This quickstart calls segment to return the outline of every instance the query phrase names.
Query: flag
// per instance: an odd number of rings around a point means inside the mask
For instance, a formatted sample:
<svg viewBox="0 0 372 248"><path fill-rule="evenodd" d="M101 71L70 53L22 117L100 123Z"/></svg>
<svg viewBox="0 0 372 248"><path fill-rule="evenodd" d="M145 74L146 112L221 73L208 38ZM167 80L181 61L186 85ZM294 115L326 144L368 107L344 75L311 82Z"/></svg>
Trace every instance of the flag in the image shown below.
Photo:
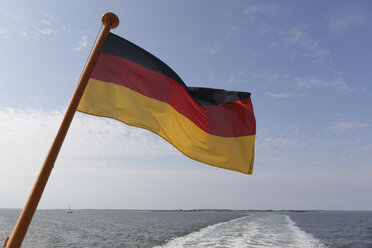
<svg viewBox="0 0 372 248"><path fill-rule="evenodd" d="M254 148L256 128L254 113L250 97L251 93L208 88L188 87L176 73L163 62L148 52L134 44L114 34L109 33L80 102L77 110L84 113L116 119L129 125L146 129L155 133L165 139L185 155L195 160L214 166L246 173L253 174Z"/></svg>

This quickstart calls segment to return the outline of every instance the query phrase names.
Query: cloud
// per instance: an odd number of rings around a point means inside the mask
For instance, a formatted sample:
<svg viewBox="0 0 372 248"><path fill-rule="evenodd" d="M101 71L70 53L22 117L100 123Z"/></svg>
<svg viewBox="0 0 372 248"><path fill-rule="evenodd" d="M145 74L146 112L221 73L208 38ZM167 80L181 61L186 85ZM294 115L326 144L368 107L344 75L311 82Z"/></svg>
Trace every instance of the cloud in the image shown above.
<svg viewBox="0 0 372 248"><path fill-rule="evenodd" d="M27 31L20 31L19 34L24 37L35 39L39 38L39 33L35 31L31 30Z"/></svg>
<svg viewBox="0 0 372 248"><path fill-rule="evenodd" d="M3 38L8 38L8 30L6 29L0 29L0 37Z"/></svg>
<svg viewBox="0 0 372 248"><path fill-rule="evenodd" d="M273 16L277 14L278 13L278 9L276 5L272 4L268 5L253 5L248 7L244 10L244 14L248 16L250 20L253 20L258 15Z"/></svg>
<svg viewBox="0 0 372 248"><path fill-rule="evenodd" d="M98 162L104 160L106 164L118 160L126 158L153 156L160 156L180 153L163 139L145 130L128 126L120 122L105 118L100 118L78 113L77 113L74 118L61 151L62 159L68 159L72 161L76 161L80 164L90 164L94 161ZM19 166L30 166L43 159L54 138L63 116L63 111L53 111L47 112L34 109L10 109L0 110L0 164L4 166L8 164L16 164Z"/></svg>
<svg viewBox="0 0 372 248"><path fill-rule="evenodd" d="M201 51L205 51L211 54L216 54L220 51L222 47L219 45L212 45L214 46L200 48L203 50Z"/></svg>
<svg viewBox="0 0 372 248"><path fill-rule="evenodd" d="M43 19L42 18L41 22L46 25L50 25L51 23L51 21Z"/></svg>
<svg viewBox="0 0 372 248"><path fill-rule="evenodd" d="M26 21L30 21L30 19L28 17L19 15L9 14L11 13L7 13L4 15L13 19L21 20Z"/></svg>
<svg viewBox="0 0 372 248"><path fill-rule="evenodd" d="M340 75L336 73L331 79L327 79L316 77L305 78L299 77L295 77L294 79L296 88L301 88L310 89L313 88L332 88L341 91L348 92L346 91L351 91L352 89L344 80L341 75Z"/></svg>
<svg viewBox="0 0 372 248"><path fill-rule="evenodd" d="M364 128L366 128L370 126L370 124L365 122L355 121L338 121L340 122L336 122L329 128L333 131L342 133L350 130L354 130Z"/></svg>
<svg viewBox="0 0 372 248"><path fill-rule="evenodd" d="M88 46L88 40L87 36L82 36L79 41L78 44L78 45L75 49L75 51L80 51Z"/></svg>
<svg viewBox="0 0 372 248"><path fill-rule="evenodd" d="M42 13L44 17L50 20L54 21L56 18L55 16L49 13L44 13L46 12Z"/></svg>
<svg viewBox="0 0 372 248"><path fill-rule="evenodd" d="M332 63L331 54L329 50L321 47L320 43L317 39L313 38L311 34L307 32L305 27L302 25L298 25L294 26L281 29L276 29L272 27L268 26L262 26L258 31L261 36L271 35L274 36L274 40L269 42L268 46L273 49L286 49L290 48L294 50L294 55L299 56L299 55L304 56L310 58L310 62L320 64L324 64L325 62ZM296 52L296 49L301 51Z"/></svg>
<svg viewBox="0 0 372 248"><path fill-rule="evenodd" d="M284 29L279 31L279 39L282 44L290 46L294 45L299 47L306 51L305 55L312 58L312 62L321 64L326 61L331 62L330 55L330 51L321 47L318 40L314 39L310 34L306 32L304 26L296 26L290 28Z"/></svg>
<svg viewBox="0 0 372 248"><path fill-rule="evenodd" d="M276 169L273 165L278 166L282 169L296 169L299 165L302 169L307 168L349 168L351 165L355 167L369 167L372 156L369 149L371 137L371 122L367 120L361 121L334 121L336 120L326 121L320 117L314 118L309 117L305 122L301 121L294 121L281 125L276 121L268 122L264 123L258 119L256 147L256 162L267 168ZM346 131L351 135L345 135ZM332 119L337 117L329 117Z"/></svg>
<svg viewBox="0 0 372 248"><path fill-rule="evenodd" d="M236 25L230 25L230 26L228 30L225 34L224 40L228 40L232 38L236 35L238 30L238 26Z"/></svg>
<svg viewBox="0 0 372 248"><path fill-rule="evenodd" d="M41 22L45 25L49 27L44 28L41 28L35 27L36 30L42 34L46 35L50 35L57 32L58 31L56 31L50 27L49 26L55 21L56 18L52 15L48 13L43 13L43 15L45 18L46 19L41 19Z"/></svg>
<svg viewBox="0 0 372 248"><path fill-rule="evenodd" d="M42 34L46 35L50 35L54 33L55 31L53 29L49 28L46 28L42 29L38 29L38 31Z"/></svg>
<svg viewBox="0 0 372 248"><path fill-rule="evenodd" d="M278 93L266 92L265 94L272 98L278 98L276 99L283 98L293 98L297 97L297 96L291 93Z"/></svg>
<svg viewBox="0 0 372 248"><path fill-rule="evenodd" d="M267 148L271 148L275 147L277 149L286 149L302 147L306 144L306 142L300 139L292 138L293 137L288 138L282 137L268 137L259 142L259 143L262 147Z"/></svg>
<svg viewBox="0 0 372 248"><path fill-rule="evenodd" d="M228 79L227 78L227 83L230 84L235 82L236 80L235 81L235 76L234 75L230 75Z"/></svg>
<svg viewBox="0 0 372 248"><path fill-rule="evenodd" d="M24 37L35 39L37 39L42 35L49 35L56 34L57 32L52 26L53 22L55 21L55 17L53 15L46 13L42 13L42 18L38 20L22 15L15 15L7 12L6 16L11 18L14 19L14 22L16 26L13 32ZM1 38L1 33L0 36Z"/></svg>
<svg viewBox="0 0 372 248"><path fill-rule="evenodd" d="M328 28L331 33L338 35L342 34L349 31L353 31L357 28L364 26L370 26L370 22L369 18L370 16L368 11L370 6L358 1L349 1L338 5L338 8L333 11L329 17L328 22Z"/></svg>
<svg viewBox="0 0 372 248"><path fill-rule="evenodd" d="M226 87L226 83L227 85L238 84L244 84L244 85L249 81L255 81L250 79L253 77L249 74L245 72L239 71L227 74L223 73L218 73L210 71L207 73L209 74L207 79L201 81L206 81L213 82L213 83L216 87L220 87L222 88ZM197 84L202 84L200 83L194 83Z"/></svg>
<svg viewBox="0 0 372 248"><path fill-rule="evenodd" d="M365 17L359 14L354 13L356 14L342 15L336 15L331 18L328 24L328 28L333 32L337 34L341 34L342 33L348 29L353 28L364 25L365 21Z"/></svg>
<svg viewBox="0 0 372 248"><path fill-rule="evenodd" d="M71 29L68 28L63 26L61 29L66 32L71 32Z"/></svg>
<svg viewBox="0 0 372 248"><path fill-rule="evenodd" d="M28 28L27 30L21 31L19 33L20 35L28 38L37 39L40 37L40 33L42 35L51 35L56 33L56 31L54 29L50 28L41 28L37 26L33 26L32 28Z"/></svg>

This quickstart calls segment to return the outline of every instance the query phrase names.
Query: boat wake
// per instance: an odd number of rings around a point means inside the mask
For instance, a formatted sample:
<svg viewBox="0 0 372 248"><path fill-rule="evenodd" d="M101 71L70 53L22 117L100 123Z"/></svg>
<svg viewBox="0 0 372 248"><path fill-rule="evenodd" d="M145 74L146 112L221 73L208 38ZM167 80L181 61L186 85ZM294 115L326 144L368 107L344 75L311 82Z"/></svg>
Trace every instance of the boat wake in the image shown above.
<svg viewBox="0 0 372 248"><path fill-rule="evenodd" d="M162 246L156 246L159 248L204 247L250 247L259 248L264 247L289 248L293 247L304 248L323 248L327 247L322 242L298 227L287 215L274 213L261 213L254 214L226 222L211 225L182 237L173 238L167 243Z"/></svg>

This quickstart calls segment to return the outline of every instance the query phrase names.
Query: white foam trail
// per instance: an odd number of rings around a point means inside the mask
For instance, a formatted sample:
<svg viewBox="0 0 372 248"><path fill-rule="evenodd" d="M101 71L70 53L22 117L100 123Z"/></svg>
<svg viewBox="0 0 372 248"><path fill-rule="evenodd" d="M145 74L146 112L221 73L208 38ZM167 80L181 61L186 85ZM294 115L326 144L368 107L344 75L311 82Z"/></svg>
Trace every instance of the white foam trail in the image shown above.
<svg viewBox="0 0 372 248"><path fill-rule="evenodd" d="M186 247L195 248L211 247L242 248L261 248L265 247L286 248L325 248L325 245L311 235L302 230L286 215L271 213L258 214L254 214L230 221L208 226L200 230L181 237L175 238L171 240L166 244L157 248L182 248Z"/></svg>
<svg viewBox="0 0 372 248"><path fill-rule="evenodd" d="M297 240L299 244L299 247L310 248L315 247L322 248L326 248L327 246L323 244L320 240L316 239L315 237L299 228L294 221L293 222L289 216L286 216L288 222L288 226L291 231L297 236Z"/></svg>
<svg viewBox="0 0 372 248"><path fill-rule="evenodd" d="M233 222L240 221L238 220L243 219L247 217L244 217L236 219L230 221L216 224L208 226L197 231L189 234L185 236L172 239L171 241L166 244L162 246L156 246L155 248L172 248L193 247L215 247L216 237L221 232L219 231L225 229L221 226L229 225L233 226Z"/></svg>

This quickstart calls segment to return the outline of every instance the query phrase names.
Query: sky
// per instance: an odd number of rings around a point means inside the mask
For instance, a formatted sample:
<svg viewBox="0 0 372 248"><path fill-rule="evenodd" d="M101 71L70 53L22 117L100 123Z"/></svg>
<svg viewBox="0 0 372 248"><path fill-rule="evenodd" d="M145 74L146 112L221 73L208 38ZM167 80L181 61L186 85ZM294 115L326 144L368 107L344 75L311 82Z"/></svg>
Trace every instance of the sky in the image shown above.
<svg viewBox="0 0 372 248"><path fill-rule="evenodd" d="M247 175L206 165L187 158L160 137L145 130L128 126L115 120L76 113L38 208L73 208L146 209L196 209L200 208L267 209L372 210L372 48L372 1L326 1L165 1L37 1L1 1L0 13L0 208L22 208L58 129L81 72L101 26L101 15L110 10L120 18L120 25L112 32L131 41L152 53L171 67L187 85L251 92L257 124L255 161L253 175Z"/></svg>

